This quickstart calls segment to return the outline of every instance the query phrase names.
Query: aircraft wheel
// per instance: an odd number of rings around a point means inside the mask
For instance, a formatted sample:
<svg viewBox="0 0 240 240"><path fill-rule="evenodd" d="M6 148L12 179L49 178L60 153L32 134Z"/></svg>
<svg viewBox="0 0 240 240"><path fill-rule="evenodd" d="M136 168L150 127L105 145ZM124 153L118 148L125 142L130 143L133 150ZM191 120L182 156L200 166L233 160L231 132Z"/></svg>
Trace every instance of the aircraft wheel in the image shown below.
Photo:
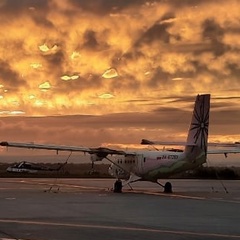
<svg viewBox="0 0 240 240"><path fill-rule="evenodd" d="M117 179L115 183L114 184L114 190L112 190L116 193L121 193L122 191L122 181L118 179L118 181Z"/></svg>
<svg viewBox="0 0 240 240"><path fill-rule="evenodd" d="M170 182L166 182L165 186L164 187L164 193L172 193L172 184Z"/></svg>

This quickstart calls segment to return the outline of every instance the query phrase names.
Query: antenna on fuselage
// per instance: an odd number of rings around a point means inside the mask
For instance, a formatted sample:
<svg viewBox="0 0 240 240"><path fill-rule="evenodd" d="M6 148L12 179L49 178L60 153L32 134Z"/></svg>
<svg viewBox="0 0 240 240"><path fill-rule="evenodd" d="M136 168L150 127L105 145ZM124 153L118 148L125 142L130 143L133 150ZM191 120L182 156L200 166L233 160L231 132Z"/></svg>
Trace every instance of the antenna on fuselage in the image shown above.
<svg viewBox="0 0 240 240"><path fill-rule="evenodd" d="M154 150L159 151L160 151L158 148L153 145L148 145L148 148L152 147Z"/></svg>

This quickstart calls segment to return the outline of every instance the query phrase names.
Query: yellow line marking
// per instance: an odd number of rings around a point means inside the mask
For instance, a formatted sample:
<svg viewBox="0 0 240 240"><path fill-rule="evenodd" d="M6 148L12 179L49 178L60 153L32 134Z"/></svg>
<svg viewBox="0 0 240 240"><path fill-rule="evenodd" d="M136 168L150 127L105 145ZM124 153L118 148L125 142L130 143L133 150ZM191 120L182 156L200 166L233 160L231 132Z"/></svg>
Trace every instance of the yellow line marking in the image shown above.
<svg viewBox="0 0 240 240"><path fill-rule="evenodd" d="M14 223L23 224L38 225L45 226L43 225L52 226L75 227L76 228L88 228L103 229L116 230L135 231L144 232L161 233L170 234L183 235L202 236L209 237L230 238L236 238L240 239L240 235L221 234L219 233L205 233L176 230L168 230L154 229L144 228L117 226L97 225L83 224L67 223L47 222L35 221L15 220L0 219L1 224L2 223Z"/></svg>
<svg viewBox="0 0 240 240"><path fill-rule="evenodd" d="M126 192L131 193L131 192L133 193L144 194L151 195L162 196L166 197L179 198L194 199L200 200L204 200L207 198L205 197L191 196L187 195L177 194L161 193L157 192L141 191L134 191L131 190Z"/></svg>
<svg viewBox="0 0 240 240"><path fill-rule="evenodd" d="M142 194L158 196L173 198L193 199L196 200L211 200L221 202L233 203L240 204L240 201L236 198L232 199L216 198L209 196L206 197L198 196L185 195L176 193L177 194L171 193L167 193L153 192L141 190L127 190L124 192L129 193Z"/></svg>

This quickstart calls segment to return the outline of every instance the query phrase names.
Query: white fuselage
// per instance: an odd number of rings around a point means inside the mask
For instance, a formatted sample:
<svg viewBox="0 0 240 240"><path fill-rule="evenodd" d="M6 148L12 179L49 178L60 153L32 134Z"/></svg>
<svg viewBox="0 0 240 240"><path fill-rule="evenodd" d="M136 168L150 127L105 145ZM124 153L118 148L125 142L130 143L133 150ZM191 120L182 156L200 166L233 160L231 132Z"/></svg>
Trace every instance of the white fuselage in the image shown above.
<svg viewBox="0 0 240 240"><path fill-rule="evenodd" d="M155 181L160 178L164 178L168 177L173 174L188 170L188 169L192 169L200 165L205 162L205 158L202 153L197 156L196 159L189 159L185 152L178 152L166 151L162 152L158 151L143 151L134 156L133 155L129 155L116 158L116 159L109 169L109 173L113 176L117 178L124 179L128 179L131 173L139 177L143 180Z"/></svg>

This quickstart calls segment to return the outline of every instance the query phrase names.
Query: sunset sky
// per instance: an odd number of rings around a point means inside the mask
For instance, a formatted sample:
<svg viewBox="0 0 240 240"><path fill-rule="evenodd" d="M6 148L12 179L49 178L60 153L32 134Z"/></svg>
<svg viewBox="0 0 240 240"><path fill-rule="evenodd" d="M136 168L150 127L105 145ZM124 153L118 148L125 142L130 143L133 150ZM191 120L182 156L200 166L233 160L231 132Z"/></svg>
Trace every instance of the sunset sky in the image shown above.
<svg viewBox="0 0 240 240"><path fill-rule="evenodd" d="M84 146L126 146L126 144L139 144L142 138L169 141L185 141L193 104L196 94L211 93L210 141L240 141L240 17L239 12L240 4L238 0L160 0L156 1L134 0L20 0L0 0L0 140L48 143Z"/></svg>

